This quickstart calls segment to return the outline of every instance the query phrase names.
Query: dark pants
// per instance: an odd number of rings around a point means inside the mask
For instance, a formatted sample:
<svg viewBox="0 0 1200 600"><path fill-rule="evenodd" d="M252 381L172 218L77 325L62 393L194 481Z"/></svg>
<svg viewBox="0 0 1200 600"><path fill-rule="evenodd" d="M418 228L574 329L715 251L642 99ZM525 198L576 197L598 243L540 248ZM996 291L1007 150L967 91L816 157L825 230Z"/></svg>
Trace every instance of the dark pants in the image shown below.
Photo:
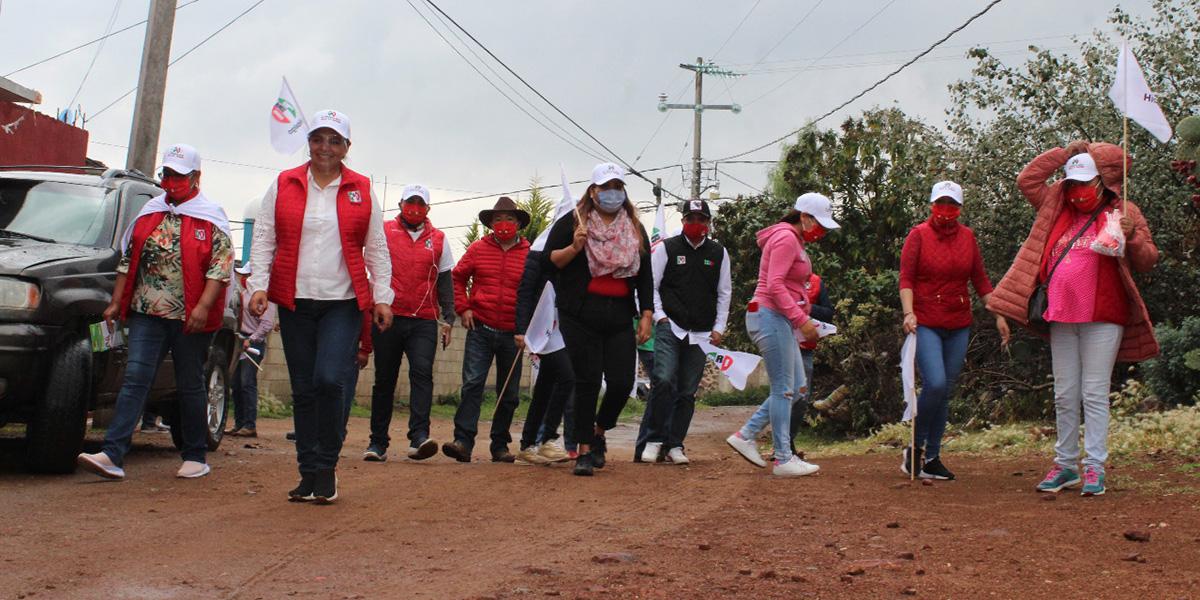
<svg viewBox="0 0 1200 600"><path fill-rule="evenodd" d="M553 354L553 361L542 361L542 373L547 373L553 369L565 369L564 373L569 373L571 382L567 399L561 405L552 401L548 408L546 415L539 429L537 443L542 443L559 438L558 427L562 424L564 444L567 450L574 450L577 446L574 433L574 373L568 352L564 349Z"/></svg>
<svg viewBox="0 0 1200 600"><path fill-rule="evenodd" d="M360 373L360 369L357 363L356 356L352 356L350 361L346 384L344 391L344 400L341 436L343 443L346 437L348 421L353 406L355 402L357 385Z"/></svg>
<svg viewBox="0 0 1200 600"><path fill-rule="evenodd" d="M694 413L695 395L704 371L706 356L700 347L676 338L669 323L663 322L655 325L655 345L650 396L643 422L646 426L647 442L663 443L665 451L677 447L682 447Z"/></svg>
<svg viewBox="0 0 1200 600"><path fill-rule="evenodd" d="M292 388L297 457L300 473L305 474L336 467L342 443L345 418L348 363L355 354L362 325L362 315L355 300L325 301L297 299L295 311L279 306L280 331Z"/></svg>
<svg viewBox="0 0 1200 600"><path fill-rule="evenodd" d="M258 342L252 342L249 347L259 351L258 355L248 353L237 362L237 369L232 382L232 390L234 401L235 429L245 428L256 429L258 394L257 380L259 371L250 361L260 364L265 360L266 352L266 341Z"/></svg>
<svg viewBox="0 0 1200 600"><path fill-rule="evenodd" d="M566 406L571 400L575 385L574 374L567 351L564 349L539 356L540 366L531 401L522 432L521 449L525 449L539 442L539 432L546 424L547 418L553 409L557 415L551 428L552 436L557 437L556 428Z"/></svg>
<svg viewBox="0 0 1200 600"><path fill-rule="evenodd" d="M179 418L170 425L180 430L183 444L181 454L184 461L205 462L207 447L207 392L203 366L213 333L184 333L182 320L160 318L134 312L130 314L127 323L129 329L127 359L122 386L117 397L114 416L106 432L102 451L118 466L122 466L124 457L130 448L132 435L139 423L147 399L158 369L167 352L171 352L174 365Z"/></svg>
<svg viewBox="0 0 1200 600"><path fill-rule="evenodd" d="M635 462L639 461L646 442L648 441L649 432L648 431L650 404L648 400L639 428L638 434L635 443L635 451L634 458ZM654 352L652 351L639 348L637 351L638 359L642 366L644 372L650 375L651 381L650 385L653 389L654 356ZM667 415L667 421L666 426L669 427L670 415Z"/></svg>
<svg viewBox="0 0 1200 600"><path fill-rule="evenodd" d="M409 362L408 377L410 385L409 404L410 409L408 438L412 447L417 447L429 437L430 419L433 391L433 369L438 337L438 326L435 320L397 317L387 331L373 330L375 378L372 391L370 443L386 451L390 441L388 430L393 416L395 391L402 360L406 355Z"/></svg>
<svg viewBox="0 0 1200 600"><path fill-rule="evenodd" d="M499 395L507 378L508 384L502 396L498 397L497 406L492 422L490 450L494 453L506 449L512 440L509 431L515 411L519 402L518 390L521 376L520 354L515 345L513 333L500 331L483 325L477 322L475 327L467 332L463 365L463 381L460 403L455 414L455 438L469 451L473 449L477 431L487 374L494 360L496 371L495 389ZM513 373L509 379L510 367Z"/></svg>
<svg viewBox="0 0 1200 600"><path fill-rule="evenodd" d="M632 298L611 298L588 294L578 314L571 315L560 314L560 326L575 373L575 440L582 445L591 443L596 425L603 430L612 429L626 403L633 384L636 350L636 342L630 319L634 311ZM602 376L608 385L605 396L597 411Z"/></svg>

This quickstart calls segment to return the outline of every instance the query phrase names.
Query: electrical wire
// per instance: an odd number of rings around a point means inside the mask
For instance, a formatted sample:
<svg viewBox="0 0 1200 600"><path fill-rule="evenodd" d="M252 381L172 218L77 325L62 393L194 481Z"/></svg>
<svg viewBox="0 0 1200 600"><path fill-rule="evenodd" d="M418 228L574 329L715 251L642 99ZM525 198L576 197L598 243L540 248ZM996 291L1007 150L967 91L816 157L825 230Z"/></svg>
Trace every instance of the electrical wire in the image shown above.
<svg viewBox="0 0 1200 600"><path fill-rule="evenodd" d="M755 12L762 0L757 0L754 5L750 8L717 50L710 55L710 62L714 62L723 50L741 29L751 15Z"/></svg>
<svg viewBox="0 0 1200 600"><path fill-rule="evenodd" d="M93 70L97 60L103 49L106 40L115 24L122 2L121 0L114 1L114 7L107 24L100 43L75 92L71 99L66 105L68 110L74 105L90 74Z"/></svg>
<svg viewBox="0 0 1200 600"><path fill-rule="evenodd" d="M759 58L750 68L751 70L758 66L801 26L813 13L818 8L822 5L824 0L818 0L774 45L763 54ZM732 97L732 89L739 82L735 81L730 88L730 93Z"/></svg>

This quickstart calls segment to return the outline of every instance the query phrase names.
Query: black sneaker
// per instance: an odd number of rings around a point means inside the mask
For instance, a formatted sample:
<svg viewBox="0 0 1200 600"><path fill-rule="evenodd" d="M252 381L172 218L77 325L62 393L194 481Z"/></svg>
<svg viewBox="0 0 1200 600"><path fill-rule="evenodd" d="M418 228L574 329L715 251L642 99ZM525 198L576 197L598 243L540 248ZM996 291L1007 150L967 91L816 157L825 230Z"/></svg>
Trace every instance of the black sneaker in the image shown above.
<svg viewBox="0 0 1200 600"><path fill-rule="evenodd" d="M296 436L295 431L290 431L285 434L285 439L288 441L293 441L293 443L296 439Z"/></svg>
<svg viewBox="0 0 1200 600"><path fill-rule="evenodd" d="M426 439L421 442L411 445L408 454L408 458L415 460L423 460L431 457L437 454L438 448L437 442L431 439Z"/></svg>
<svg viewBox="0 0 1200 600"><path fill-rule="evenodd" d="M580 454L576 460L576 463L573 470L573 474L577 476L593 476L593 456L590 454Z"/></svg>
<svg viewBox="0 0 1200 600"><path fill-rule="evenodd" d="M923 479L950 480L955 480L955 475L944 466L939 458L935 458L925 463L918 476Z"/></svg>
<svg viewBox="0 0 1200 600"><path fill-rule="evenodd" d="M595 469L603 469L606 464L606 438L602 435L596 435L590 447L591 463Z"/></svg>
<svg viewBox="0 0 1200 600"><path fill-rule="evenodd" d="M491 451L491 458L492 462L505 463L515 463L516 457L506 448Z"/></svg>
<svg viewBox="0 0 1200 600"><path fill-rule="evenodd" d="M325 469L317 472L314 477L313 496L313 500L315 504L326 505L334 503L338 499L336 470L332 469Z"/></svg>
<svg viewBox="0 0 1200 600"><path fill-rule="evenodd" d="M370 444L367 450L363 454L363 460L370 462L383 462L387 460L387 456L386 449L376 444Z"/></svg>
<svg viewBox="0 0 1200 600"><path fill-rule="evenodd" d="M903 451L903 457L901 467L900 465L901 471L907 475L911 475L914 462L914 458L912 455L912 451L911 447L905 447ZM922 463L923 450L917 449L915 459L917 465Z"/></svg>
<svg viewBox="0 0 1200 600"><path fill-rule="evenodd" d="M462 442L455 440L455 441L446 443L442 445L442 452L447 456L454 459L459 462L467 463L471 461L471 453Z"/></svg>
<svg viewBox="0 0 1200 600"><path fill-rule="evenodd" d="M300 482L298 486L288 492L288 501L293 502L309 502L314 500L313 490L314 488L314 474L310 473L302 473Z"/></svg>

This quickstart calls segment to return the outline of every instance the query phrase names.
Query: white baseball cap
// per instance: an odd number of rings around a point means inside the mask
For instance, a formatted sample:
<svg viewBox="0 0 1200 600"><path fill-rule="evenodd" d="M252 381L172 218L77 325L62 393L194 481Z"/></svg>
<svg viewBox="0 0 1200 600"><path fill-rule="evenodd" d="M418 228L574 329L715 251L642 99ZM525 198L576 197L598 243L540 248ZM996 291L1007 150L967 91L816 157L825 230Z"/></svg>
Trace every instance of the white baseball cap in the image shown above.
<svg viewBox="0 0 1200 600"><path fill-rule="evenodd" d="M330 128L347 140L351 140L350 129L350 118L343 113L333 110L322 110L310 119L308 133L311 134L312 132L322 128Z"/></svg>
<svg viewBox="0 0 1200 600"><path fill-rule="evenodd" d="M795 210L811 215L826 229L837 229L841 226L833 219L832 212L832 204L829 198L822 194L810 192L799 196L794 206Z"/></svg>
<svg viewBox="0 0 1200 600"><path fill-rule="evenodd" d="M953 200L959 205L963 205L963 193L960 185L951 181L942 181L933 185L930 197L930 202L932 203L940 198L947 197Z"/></svg>
<svg viewBox="0 0 1200 600"><path fill-rule="evenodd" d="M404 187L403 189L401 199L402 203L410 198L414 196L419 196L427 206L430 202L430 195L429 191L425 186L418 184L411 184Z"/></svg>
<svg viewBox="0 0 1200 600"><path fill-rule="evenodd" d="M182 175L187 175L195 171L200 171L201 159L197 151L191 146L183 144L176 144L166 148L163 153L162 160L162 168L168 168Z"/></svg>
<svg viewBox="0 0 1200 600"><path fill-rule="evenodd" d="M602 185L614 179L618 180L625 184L624 177L626 173L622 167L614 163L602 163L595 166L592 173L592 185Z"/></svg>
<svg viewBox="0 0 1200 600"><path fill-rule="evenodd" d="M1093 157L1086 153L1081 153L1069 159L1064 168L1066 179L1075 181L1088 182L1100 175Z"/></svg>

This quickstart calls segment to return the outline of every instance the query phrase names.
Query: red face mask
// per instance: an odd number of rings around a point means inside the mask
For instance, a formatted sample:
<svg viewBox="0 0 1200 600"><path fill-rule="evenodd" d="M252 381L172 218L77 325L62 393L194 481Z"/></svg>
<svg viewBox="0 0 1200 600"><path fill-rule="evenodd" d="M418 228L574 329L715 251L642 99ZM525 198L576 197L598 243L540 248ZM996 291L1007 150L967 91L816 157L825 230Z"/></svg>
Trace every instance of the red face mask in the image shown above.
<svg viewBox="0 0 1200 600"><path fill-rule="evenodd" d="M1065 196L1074 208L1080 211L1089 213L1093 211L1100 205L1101 199L1099 196L1097 188L1091 185L1073 185L1065 191Z"/></svg>
<svg viewBox="0 0 1200 600"><path fill-rule="evenodd" d="M498 222L493 224L493 231L496 239L502 243L506 243L511 241L517 236L518 227L517 223L508 221Z"/></svg>
<svg viewBox="0 0 1200 600"><path fill-rule="evenodd" d="M406 223L412 226L418 226L423 224L429 211L429 207L421 203L413 202L403 203L401 209L401 217Z"/></svg>
<svg viewBox="0 0 1200 600"><path fill-rule="evenodd" d="M961 207L956 205L940 204L932 204L931 212L936 222L940 224L948 224L958 219L961 213Z"/></svg>
<svg viewBox="0 0 1200 600"><path fill-rule="evenodd" d="M161 186L166 193L169 199L179 201L189 199L192 191L192 186L191 182L187 176L172 175L174 176L164 176L161 181Z"/></svg>
<svg viewBox="0 0 1200 600"><path fill-rule="evenodd" d="M691 222L689 223L684 223L682 229L684 235L694 244L698 243L706 236L709 231L709 224L698 222Z"/></svg>
<svg viewBox="0 0 1200 600"><path fill-rule="evenodd" d="M802 231L802 239L807 243L812 243L820 240L827 234L827 230L823 226L816 222L811 229Z"/></svg>

